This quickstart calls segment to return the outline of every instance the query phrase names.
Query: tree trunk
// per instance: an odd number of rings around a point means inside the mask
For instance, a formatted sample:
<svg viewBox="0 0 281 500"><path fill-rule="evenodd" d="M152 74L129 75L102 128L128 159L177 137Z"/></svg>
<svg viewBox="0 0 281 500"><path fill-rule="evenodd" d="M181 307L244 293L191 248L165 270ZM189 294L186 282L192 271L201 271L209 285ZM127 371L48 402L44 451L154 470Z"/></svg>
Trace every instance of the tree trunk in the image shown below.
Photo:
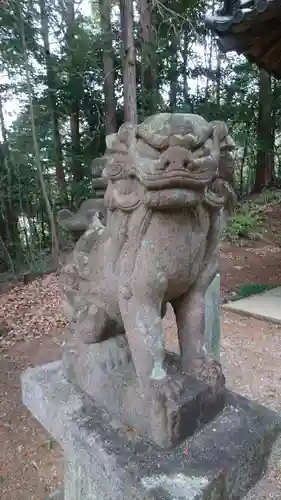
<svg viewBox="0 0 281 500"><path fill-rule="evenodd" d="M188 34L187 25L184 30L184 44L182 53L183 63L182 67L183 87L183 99L184 107L186 107L188 103L188 91L187 70L187 61L188 41Z"/></svg>
<svg viewBox="0 0 281 500"><path fill-rule="evenodd" d="M168 73L168 78L170 82L170 109L172 113L176 112L177 108L178 81L178 59L177 55L178 47L178 39L173 29L172 28L171 37L171 50L170 67Z"/></svg>
<svg viewBox="0 0 281 500"><path fill-rule="evenodd" d="M6 271L10 268L14 275L15 273L15 269L13 260L11 255L10 254L7 244L5 240L6 236L6 231L5 222L4 218L2 214L0 214L0 257L1 255L0 264L0 272Z"/></svg>
<svg viewBox="0 0 281 500"><path fill-rule="evenodd" d="M40 151L37 137L35 120L33 106L32 88L31 83L29 69L28 55L25 35L24 24L21 14L20 8L18 8L18 16L20 24L20 35L23 53L26 77L27 89L29 104L29 108L33 142L35 162L37 170L43 198L45 203L49 221L52 238L52 252L54 263L58 264L59 251L58 240L57 236L55 219L49 199L43 174L40 156Z"/></svg>
<svg viewBox="0 0 281 500"><path fill-rule="evenodd" d="M279 104L277 100L277 93L276 80L273 76L273 78L271 78L271 90L272 94L271 109L272 110L271 115L272 124L271 135L271 141L272 163L272 182L276 182L275 160L276 156L276 152L275 143L277 119L276 112L278 108Z"/></svg>
<svg viewBox="0 0 281 500"><path fill-rule="evenodd" d="M81 77L76 66L74 54L75 52L74 40L75 28L75 19L74 0L66 0L67 6L66 12L67 22L67 30L66 34L67 48L69 60L69 86L71 94L70 121L71 144L72 154L72 169L73 181L76 183L80 183L83 179L83 172L81 162L80 131L79 132L80 124L80 107L81 81Z"/></svg>
<svg viewBox="0 0 281 500"><path fill-rule="evenodd" d="M45 0L39 0L40 7L41 23L41 32L44 46L45 60L47 76L47 82L49 101L49 109L52 127L53 151L53 157L56 170L56 177L60 195L61 205L68 206L68 202L66 181L63 166L63 158L59 128L56 98L56 81L52 58L50 51L48 19L46 9Z"/></svg>
<svg viewBox="0 0 281 500"><path fill-rule="evenodd" d="M208 63L206 80L205 93L205 99L206 103L209 100L210 94L209 86L211 73L212 73L212 68L213 48L213 37L207 37L206 40L205 51L207 55L208 42L208 38L210 41L210 45ZM212 16L214 16L215 10L215 0L213 0L212 3Z"/></svg>
<svg viewBox="0 0 281 500"><path fill-rule="evenodd" d="M155 39L152 24L152 14L153 4L152 0L139 0L140 26L141 48L141 74L142 92L144 96L142 103L143 118L155 112L157 105L156 73L156 54Z"/></svg>
<svg viewBox="0 0 281 500"><path fill-rule="evenodd" d="M221 81L221 56L218 46L217 49L217 58L216 77L216 103L218 110L219 113L220 111L219 109L220 105L220 99Z"/></svg>
<svg viewBox="0 0 281 500"><path fill-rule="evenodd" d="M259 111L257 131L257 160L255 180L254 191L259 192L265 187L269 186L273 182L274 166L274 161L273 146L274 142L273 133L272 108L272 102L271 79L269 75L264 70L260 70L259 85Z"/></svg>
<svg viewBox="0 0 281 500"><path fill-rule="evenodd" d="M3 184L2 193L5 216L6 236L5 240L10 256L16 261L18 251L20 247L20 237L18 225L18 216L13 206L11 168L12 165L10 151L10 147L7 130L5 124L3 109L2 97L0 91L0 128L3 140L2 152L3 156L3 162L6 175L5 180Z"/></svg>
<svg viewBox="0 0 281 500"><path fill-rule="evenodd" d="M250 132L251 124L249 123L245 132L245 139L244 143L243 154L240 167L240 184L239 188L240 196L242 199L244 188L244 170L245 162L248 152L248 148ZM247 194L248 194L248 192L244 193Z"/></svg>
<svg viewBox="0 0 281 500"><path fill-rule="evenodd" d="M112 42L113 36L111 26L111 0L99 0L100 20L101 30L103 38L103 56L104 78L105 113L106 134L110 134L116 132L117 125L116 124L116 102L114 90L115 75L114 60Z"/></svg>
<svg viewBox="0 0 281 500"><path fill-rule="evenodd" d="M210 48L208 62L207 74L205 90L205 101L207 102L210 96L210 91L209 86L210 80L210 76L212 72L212 67L213 49L213 38L211 38L210 43Z"/></svg>
<svg viewBox="0 0 281 500"><path fill-rule="evenodd" d="M121 28L123 44L124 61L123 72L124 98L124 120L133 124L137 124L137 111L136 88L136 69L135 52L133 28L133 0L120 0L120 12Z"/></svg>

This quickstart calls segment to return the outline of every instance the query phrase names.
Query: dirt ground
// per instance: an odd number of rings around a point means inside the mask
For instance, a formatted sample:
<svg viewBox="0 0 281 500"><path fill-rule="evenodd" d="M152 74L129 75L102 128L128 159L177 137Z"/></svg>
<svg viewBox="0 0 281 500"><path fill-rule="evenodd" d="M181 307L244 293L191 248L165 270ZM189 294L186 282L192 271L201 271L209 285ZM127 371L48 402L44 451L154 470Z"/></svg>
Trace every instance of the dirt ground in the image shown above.
<svg viewBox="0 0 281 500"><path fill-rule="evenodd" d="M261 236L265 239L259 241L239 240L237 244L221 242L221 260L220 264L221 270L221 289L222 295L228 295L239 291L240 286L246 284L281 285L281 250L280 246L281 240L281 205L280 204L269 207L263 209L262 217L264 225ZM260 195L252 195L253 199Z"/></svg>
<svg viewBox="0 0 281 500"><path fill-rule="evenodd" d="M225 242L221 244L220 260L221 278L221 290L222 296L232 294L230 293L238 292L241 285L248 284L277 285L281 285L281 248L270 245L265 245L260 242L245 242L240 245L236 245Z"/></svg>
<svg viewBox="0 0 281 500"><path fill-rule="evenodd" d="M27 366L39 365L59 358L61 345L65 338L63 332L64 321L60 312L56 276L52 275L24 286L20 285L0 295L0 489L0 500L44 500L47 494L61 485L63 476L63 463L61 449L50 437L21 404L19 376ZM222 363L227 379L228 387L279 411L281 404L281 335L280 326L267 323L256 319L241 317L232 313L223 311L222 316ZM260 243L252 243L242 247L231 244L223 244L221 251L221 281L223 294L234 292L244 283L281 284L281 249L270 245L265 246ZM281 454L279 462L270 468L269 472L247 497L247 500L259 500L266 499L281 500ZM177 348L176 331L170 311L165 320L168 347Z"/></svg>

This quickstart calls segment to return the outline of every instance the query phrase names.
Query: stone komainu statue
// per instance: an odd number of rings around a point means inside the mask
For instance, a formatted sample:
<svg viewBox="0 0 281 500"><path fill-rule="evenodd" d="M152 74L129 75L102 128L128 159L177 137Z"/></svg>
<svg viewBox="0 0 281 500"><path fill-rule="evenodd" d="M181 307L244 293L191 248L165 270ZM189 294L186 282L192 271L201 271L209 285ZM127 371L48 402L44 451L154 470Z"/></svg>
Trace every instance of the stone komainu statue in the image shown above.
<svg viewBox="0 0 281 500"><path fill-rule="evenodd" d="M230 212L235 202L235 195L233 190L234 162L231 155L234 145L225 123L217 121L209 123L200 116L191 114L155 114L136 127L125 123L117 133L107 137L106 166L103 174L107 181L104 203L107 210L105 227L95 213L101 210L93 200L85 201L76 215L62 210L58 219L65 228L83 233L78 240L70 261L63 267L60 278L65 312L76 335L86 344L101 342L110 337L125 333L139 382L144 388L153 387L164 397L169 398L181 391L181 381L176 383L167 376L164 365L164 335L162 321L168 301L174 309L178 330L182 372L210 381L215 386L222 385L224 380L219 364L208 356L204 347L204 330L205 292L218 270L218 243L223 217Z"/></svg>

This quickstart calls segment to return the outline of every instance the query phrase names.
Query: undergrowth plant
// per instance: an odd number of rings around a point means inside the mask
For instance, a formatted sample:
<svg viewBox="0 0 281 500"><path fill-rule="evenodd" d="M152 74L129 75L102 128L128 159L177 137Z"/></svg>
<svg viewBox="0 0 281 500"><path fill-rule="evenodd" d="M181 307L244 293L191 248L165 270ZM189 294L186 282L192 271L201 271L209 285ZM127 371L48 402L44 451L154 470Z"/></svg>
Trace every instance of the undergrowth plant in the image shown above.
<svg viewBox="0 0 281 500"><path fill-rule="evenodd" d="M245 211L236 211L230 219L227 226L223 232L223 238L232 241L236 241L243 237L254 238L255 234L259 233L263 225L262 218L258 214L254 214L250 212Z"/></svg>
<svg viewBox="0 0 281 500"><path fill-rule="evenodd" d="M255 294L259 294L272 289L276 287L276 285L262 284L258 284L254 283L256 284L245 284L240 286L239 293L239 297L241 298L245 298Z"/></svg>
<svg viewBox="0 0 281 500"><path fill-rule="evenodd" d="M281 203L281 193L280 191L267 189L262 192L260 197L256 200L256 204L259 205L266 205L268 204L276 201L276 202L280 201Z"/></svg>
<svg viewBox="0 0 281 500"><path fill-rule="evenodd" d="M229 220L227 226L224 230L222 236L225 239L232 241L236 241L242 238L246 238L255 239L260 233L264 224L264 218L262 214L263 208L266 209L267 205L281 201L281 191L265 189L256 200L249 199L242 202L237 208L233 215Z"/></svg>

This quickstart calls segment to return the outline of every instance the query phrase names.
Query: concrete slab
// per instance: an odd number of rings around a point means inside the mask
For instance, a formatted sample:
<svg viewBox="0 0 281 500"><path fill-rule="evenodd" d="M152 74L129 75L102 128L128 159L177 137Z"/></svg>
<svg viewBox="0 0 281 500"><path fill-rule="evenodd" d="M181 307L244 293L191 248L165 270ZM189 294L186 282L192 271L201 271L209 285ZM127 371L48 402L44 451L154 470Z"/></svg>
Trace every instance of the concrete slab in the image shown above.
<svg viewBox="0 0 281 500"><path fill-rule="evenodd" d="M281 287L276 287L276 288L266 291L260 294L256 294L251 296L230 302L221 307L225 310L227 310L241 314L258 318L276 323L281 323Z"/></svg>

